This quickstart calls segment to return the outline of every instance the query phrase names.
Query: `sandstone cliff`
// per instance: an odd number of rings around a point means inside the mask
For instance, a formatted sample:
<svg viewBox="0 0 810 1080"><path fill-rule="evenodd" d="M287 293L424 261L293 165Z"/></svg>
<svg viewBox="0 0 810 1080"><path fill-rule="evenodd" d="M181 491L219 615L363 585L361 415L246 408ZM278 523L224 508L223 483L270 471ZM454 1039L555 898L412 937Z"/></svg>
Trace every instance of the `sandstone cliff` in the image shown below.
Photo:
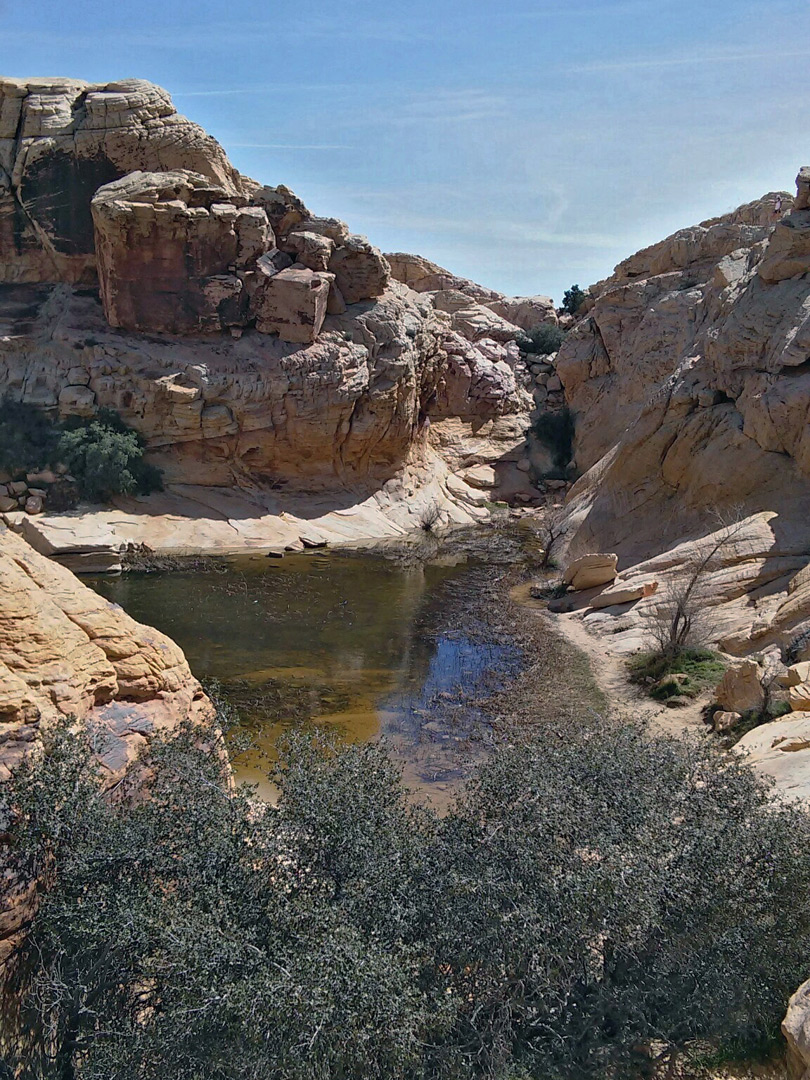
<svg viewBox="0 0 810 1080"><path fill-rule="evenodd" d="M335 219L317 216L285 186L263 187L237 173L216 141L176 112L166 91L139 80L97 85L62 79L25 81L4 79L0 89L0 392L64 415L92 416L100 407L112 407L147 439L150 456L164 470L176 512L195 519L178 484L245 492L257 505L226 520L266 515L278 517L278 497L346 492L355 503L375 496L397 478L408 477L403 491L427 489L461 521L480 498L459 479L454 495L445 482L447 463L518 462L530 404L515 338L524 325L557 320L548 298L508 298L446 274L431 290L402 269L411 256L393 256L394 266L372 245ZM507 491L522 487L526 500L537 494L512 468ZM392 487L379 503L384 517L396 501ZM166 521L165 504L144 517ZM141 543L149 529L124 538Z"/></svg>
<svg viewBox="0 0 810 1080"><path fill-rule="evenodd" d="M789 642L810 617L810 610L790 583L810 557L810 459L807 418L810 403L808 313L810 306L810 251L801 265L807 210L791 209L792 198L782 194L782 218L774 213L777 196L773 193L726 216L680 232L620 264L612 277L591 288L584 315L561 347L555 366L576 417L575 457L582 474L566 502L571 551L618 551L624 578L642 579L672 572L719 527L706 512L712 507L746 521L714 573L709 603L717 605L715 635L729 651L743 653ZM652 596L631 611L617 612L611 629L637 631Z"/></svg>
<svg viewBox="0 0 810 1080"><path fill-rule="evenodd" d="M155 732L209 717L212 708L198 682L193 678L180 648L158 631L142 625L80 583L69 570L40 555L8 529L0 525L0 783L27 753L38 751L47 725L61 716L86 720L97 737L100 764L111 780L115 779ZM29 914L34 895L30 884L17 880L0 858L0 966Z"/></svg>

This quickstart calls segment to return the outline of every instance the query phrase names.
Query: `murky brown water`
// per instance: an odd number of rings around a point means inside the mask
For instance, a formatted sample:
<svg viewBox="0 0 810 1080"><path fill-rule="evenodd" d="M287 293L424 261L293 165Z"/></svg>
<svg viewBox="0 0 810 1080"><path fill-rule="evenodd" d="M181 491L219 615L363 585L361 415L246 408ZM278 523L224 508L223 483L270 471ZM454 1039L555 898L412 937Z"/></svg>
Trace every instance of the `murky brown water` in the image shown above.
<svg viewBox="0 0 810 1080"><path fill-rule="evenodd" d="M253 748L234 757L236 777L257 783L267 792L266 768L280 735L291 727L311 723L329 725L351 741L381 738L403 765L405 780L440 804L492 743L491 721L479 703L501 687L521 665L520 649L499 635L492 639L472 615L476 592L489 569L477 548L465 552L463 543L454 550L437 545L405 559L370 553L294 555L278 560L255 556L229 559L225 565L96 579L90 584L137 619L158 627L181 645L197 678L219 681L221 692L251 728Z"/></svg>

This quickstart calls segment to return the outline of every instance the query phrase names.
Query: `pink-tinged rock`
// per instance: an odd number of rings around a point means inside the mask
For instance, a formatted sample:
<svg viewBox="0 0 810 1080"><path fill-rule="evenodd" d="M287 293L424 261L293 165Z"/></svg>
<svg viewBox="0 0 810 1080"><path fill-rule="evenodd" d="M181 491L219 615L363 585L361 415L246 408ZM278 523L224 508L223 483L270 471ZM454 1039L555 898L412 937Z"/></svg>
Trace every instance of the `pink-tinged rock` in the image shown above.
<svg viewBox="0 0 810 1080"><path fill-rule="evenodd" d="M291 267L267 278L251 303L257 320L257 330L263 333L277 333L282 341L308 344L314 342L320 331L326 314L329 291L333 278L331 274L314 272L308 269L296 269Z"/></svg>
<svg viewBox="0 0 810 1080"><path fill-rule="evenodd" d="M105 315L110 325L126 329L177 334L216 332L230 325L244 325L247 313L247 293L239 273L250 272L274 239L266 215L260 208L238 206L239 198L229 201L228 192L201 175L180 170L170 173L132 173L118 181L101 187L92 200L99 279Z"/></svg>
<svg viewBox="0 0 810 1080"><path fill-rule="evenodd" d="M380 296L384 293L390 279L390 268L384 256L362 236L350 235L342 246L336 249L329 262L329 269L335 276L336 284L345 301L349 305Z"/></svg>

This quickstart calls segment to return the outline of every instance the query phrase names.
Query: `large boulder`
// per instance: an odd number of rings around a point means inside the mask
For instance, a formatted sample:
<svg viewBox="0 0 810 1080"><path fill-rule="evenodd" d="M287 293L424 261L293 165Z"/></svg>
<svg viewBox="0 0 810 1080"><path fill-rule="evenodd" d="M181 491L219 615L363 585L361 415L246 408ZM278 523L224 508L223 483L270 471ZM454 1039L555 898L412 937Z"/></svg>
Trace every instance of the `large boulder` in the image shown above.
<svg viewBox="0 0 810 1080"><path fill-rule="evenodd" d="M563 576L563 583L570 586L576 591L580 591L609 584L617 577L617 555L613 553L590 553L579 557L567 566Z"/></svg>
<svg viewBox="0 0 810 1080"><path fill-rule="evenodd" d="M101 296L106 317L111 326L132 330L178 334L215 332L229 325L242 325L246 322L248 297L238 272L252 269L275 239L263 208L247 206L245 196L229 196L228 192L199 174L181 170L164 173L135 172L100 188L92 200L92 208Z"/></svg>
<svg viewBox="0 0 810 1080"><path fill-rule="evenodd" d="M762 682L764 674L762 667L755 660L744 660L727 668L718 686L715 695L718 705L724 710L744 714L748 712L761 710L765 702L765 693Z"/></svg>
<svg viewBox="0 0 810 1080"><path fill-rule="evenodd" d="M1 78L0 83L0 282L47 282L92 280L95 262L91 201L98 188L133 171L189 169L234 194L243 191L242 179L214 138L176 112L168 92L151 83L134 79L96 85L73 79L24 80Z"/></svg>
<svg viewBox="0 0 810 1080"><path fill-rule="evenodd" d="M330 287L334 279L332 274L319 273L310 269L290 267L268 277L262 289L257 293L252 306L257 318L257 330L263 333L277 333L283 342L314 343L321 329L326 313Z"/></svg>
<svg viewBox="0 0 810 1080"><path fill-rule="evenodd" d="M810 1074L810 979L800 986L790 999L785 1017L782 1023L782 1031L788 1045L787 1060L788 1074L792 1080L805 1080Z"/></svg>
<svg viewBox="0 0 810 1080"><path fill-rule="evenodd" d="M335 275L335 282L346 304L350 305L378 297L384 293L390 279L390 269L384 256L365 237L352 235L348 237L344 243L336 249L329 260L328 270Z"/></svg>

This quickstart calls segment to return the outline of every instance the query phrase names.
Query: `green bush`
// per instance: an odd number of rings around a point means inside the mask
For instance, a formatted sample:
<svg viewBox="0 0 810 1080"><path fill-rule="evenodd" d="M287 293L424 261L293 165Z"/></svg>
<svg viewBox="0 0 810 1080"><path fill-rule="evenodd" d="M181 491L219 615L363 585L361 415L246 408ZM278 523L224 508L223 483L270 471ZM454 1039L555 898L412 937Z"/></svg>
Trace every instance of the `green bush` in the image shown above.
<svg viewBox="0 0 810 1080"><path fill-rule="evenodd" d="M74 477L82 497L92 501L105 501L115 494L147 494L162 487L159 470L143 460L144 444L139 434L125 426L119 416L110 410L101 410L97 418L87 421L73 420L66 422L59 441L59 456Z"/></svg>
<svg viewBox="0 0 810 1080"><path fill-rule="evenodd" d="M585 292L575 283L571 288L565 291L562 304L562 310L568 314L575 315L581 307L585 299Z"/></svg>
<svg viewBox="0 0 810 1080"><path fill-rule="evenodd" d="M517 339L520 347L524 352L542 356L557 352L565 337L565 332L560 327L546 323L538 325Z"/></svg>
<svg viewBox="0 0 810 1080"><path fill-rule="evenodd" d="M144 461L144 444L140 435L126 426L115 411L103 409L92 419L70 417L60 424L35 406L4 399L0 405L0 468L15 476L64 464L74 478L72 483L61 482L54 494L52 509L66 509L79 498L104 501L116 494L147 493L162 488L160 471Z"/></svg>
<svg viewBox="0 0 810 1080"><path fill-rule="evenodd" d="M226 767L209 749L215 733L196 730L158 740L108 799L98 797L91 738L63 726L39 763L28 762L0 792L0 813L14 870L40 881L39 908L4 989L0 1052L14 1075L77 1080L265 1080L323 1080L364 1076L377 1080L638 1077L653 1066L643 1046L658 1046L666 1063L697 1044L705 1053L734 1046L743 1054L776 1032L788 997L810 968L810 819L804 809L770 801L768 785L741 761L703 744L655 736L635 724L585 722L544 731L542 742L499 749L444 819L411 805L395 769L377 746L340 747L301 736L289 742L276 779L281 790L277 810L258 804L249 788L228 794ZM145 774L150 776L150 798L138 793Z"/></svg>

